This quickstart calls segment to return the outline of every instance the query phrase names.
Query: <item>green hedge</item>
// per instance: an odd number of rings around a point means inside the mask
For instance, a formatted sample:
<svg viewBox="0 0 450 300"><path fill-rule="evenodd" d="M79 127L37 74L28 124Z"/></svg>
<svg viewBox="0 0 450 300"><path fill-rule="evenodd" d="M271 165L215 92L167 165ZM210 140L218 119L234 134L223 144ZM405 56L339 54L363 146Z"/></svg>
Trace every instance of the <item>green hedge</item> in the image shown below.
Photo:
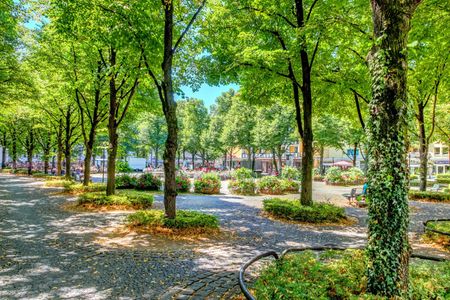
<svg viewBox="0 0 450 300"><path fill-rule="evenodd" d="M87 186L82 186L84 185L80 183L76 183L72 181L68 181L64 186L64 191L69 193L78 194L78 193L95 192L106 191L106 184L100 183L91 183Z"/></svg>
<svg viewBox="0 0 450 300"><path fill-rule="evenodd" d="M450 201L450 193L440 192L420 191L409 191L409 199L412 200L419 200L436 201L440 201L445 202Z"/></svg>
<svg viewBox="0 0 450 300"><path fill-rule="evenodd" d="M256 298L261 299L281 300L289 299L387 299L382 297L366 294L367 284L366 270L368 262L363 250L347 250L345 251L328 251L317 254L311 251L287 255L285 258L264 267L253 288ZM405 299L449 299L450 293L450 261L442 262L431 262L420 260L411 260L409 268L410 289L408 295L405 295Z"/></svg>
<svg viewBox="0 0 450 300"><path fill-rule="evenodd" d="M127 218L127 222L132 226L160 226L175 229L187 229L200 228L215 229L219 228L219 222L216 216L205 214L199 212L178 210L175 219L171 219L165 218L163 210L147 210L145 211L139 211L129 215Z"/></svg>
<svg viewBox="0 0 450 300"><path fill-rule="evenodd" d="M420 180L411 180L410 182L410 186L413 187L419 187L420 185ZM431 187L436 183L428 180L427 181L426 187L427 185L427 187Z"/></svg>
<svg viewBox="0 0 450 300"><path fill-rule="evenodd" d="M438 183L445 184L450 184L450 174L439 174L436 176L436 180Z"/></svg>
<svg viewBox="0 0 450 300"><path fill-rule="evenodd" d="M106 196L105 192L92 192L83 194L79 196L78 201L78 205L91 204L97 206L111 206L115 205L122 206L126 206L138 209L142 209L149 208L152 206L154 199L153 195L147 194L149 193L130 190L120 190L114 195Z"/></svg>
<svg viewBox="0 0 450 300"><path fill-rule="evenodd" d="M137 184L137 179L135 176L127 175L129 174L125 174L121 175L117 175L115 179L115 185L117 189L131 189L136 188Z"/></svg>
<svg viewBox="0 0 450 300"><path fill-rule="evenodd" d="M141 190L153 191L157 191L161 189L162 183L161 179L149 173L145 173L147 174L143 174L137 178L136 189Z"/></svg>
<svg viewBox="0 0 450 300"><path fill-rule="evenodd" d="M182 192L189 192L191 187L191 183L190 179L188 175L182 172L181 172L177 175L176 176L176 187L177 191Z"/></svg>
<svg viewBox="0 0 450 300"><path fill-rule="evenodd" d="M315 203L311 206L302 206L298 200L288 200L276 198L266 199L263 202L263 210L272 215L278 217L289 220L303 222L318 223L339 222L346 219L345 211L344 208L339 207L329 204L319 203Z"/></svg>

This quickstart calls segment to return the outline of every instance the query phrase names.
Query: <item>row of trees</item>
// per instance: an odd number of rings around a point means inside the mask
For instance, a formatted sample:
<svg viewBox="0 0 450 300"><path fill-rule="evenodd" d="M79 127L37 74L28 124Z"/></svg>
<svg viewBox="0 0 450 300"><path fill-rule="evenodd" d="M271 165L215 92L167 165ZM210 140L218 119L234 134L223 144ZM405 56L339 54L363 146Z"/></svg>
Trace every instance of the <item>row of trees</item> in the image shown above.
<svg viewBox="0 0 450 300"><path fill-rule="evenodd" d="M213 0L174 1L134 0L123 1L99 0L24 1L25 8L37 11L30 30L20 26L21 13L18 2L8 0L1 3L1 60L0 65L1 141L10 151L14 162L21 151L25 150L31 169L31 158L38 148L47 162L55 148L58 175L65 160L66 176L70 176L71 159L75 144L82 142L85 153L85 186L88 182L91 157L101 136L107 136L108 162L107 195L115 194L115 168L120 144L128 143L130 139L126 129L135 130L139 135L155 137L163 155L165 177L164 202L166 217L176 217L176 196L175 173L177 161L184 150L208 158L225 155L235 147L246 148L249 155L262 148L279 156L290 140L300 137L302 144L302 183L300 200L303 205L312 205L312 173L315 142L319 149L329 146L341 146L343 139L355 149L365 147L369 157L369 182L371 197L369 235L369 291L395 296L399 287L407 284L407 264L409 253L407 238L407 177L406 152L415 137L420 145L422 163L422 188L426 187L427 147L435 137L448 138L448 100L449 7L440 0L427 0L418 7L419 0L388 1L371 0L372 11L366 1L323 1ZM224 94L210 112L197 100L176 103L175 95L185 83L194 87L204 81L214 84L234 82L240 85L239 95ZM438 38L429 32L440 32ZM417 138L407 132L417 132ZM19 30L24 38L18 39ZM147 146L155 148L156 142ZM341 129L350 124L349 130ZM249 103L261 106L257 109Z"/></svg>

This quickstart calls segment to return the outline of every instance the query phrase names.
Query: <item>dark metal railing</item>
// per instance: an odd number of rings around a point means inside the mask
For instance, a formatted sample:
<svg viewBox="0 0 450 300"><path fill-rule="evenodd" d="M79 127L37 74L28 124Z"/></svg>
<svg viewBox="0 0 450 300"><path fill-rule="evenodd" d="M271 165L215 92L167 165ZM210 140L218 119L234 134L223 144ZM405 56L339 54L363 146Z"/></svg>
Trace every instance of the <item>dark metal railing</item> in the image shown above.
<svg viewBox="0 0 450 300"><path fill-rule="evenodd" d="M257 300L250 292L245 282L245 273L248 268L255 263L260 260L267 257L273 257L276 261L284 258L287 254L297 252L301 252L309 250L313 251L317 251L338 250L343 251L348 249L359 250L364 249L360 247L353 247L347 248L336 246L326 246L314 247L309 247L289 248L283 251L278 256L277 252L272 250L258 255L252 258L243 265L242 266L239 271L239 285L242 292L247 300ZM430 256L412 253L410 258L416 258L440 262L448 260L447 258Z"/></svg>
<svg viewBox="0 0 450 300"><path fill-rule="evenodd" d="M428 223L434 222L438 222L449 221L450 223L450 219L435 219L433 220L428 220L423 223L424 225L424 231L427 232L431 232L443 235L450 236L450 232L446 232L433 229L428 227Z"/></svg>

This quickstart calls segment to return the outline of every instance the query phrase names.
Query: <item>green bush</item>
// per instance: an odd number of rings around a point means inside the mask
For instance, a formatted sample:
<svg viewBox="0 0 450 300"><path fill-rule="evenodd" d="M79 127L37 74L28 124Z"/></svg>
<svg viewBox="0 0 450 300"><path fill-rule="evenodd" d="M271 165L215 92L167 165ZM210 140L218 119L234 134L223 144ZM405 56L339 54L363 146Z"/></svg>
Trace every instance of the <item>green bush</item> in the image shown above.
<svg viewBox="0 0 450 300"><path fill-rule="evenodd" d="M445 184L450 184L450 174L439 174L436 176L436 180L438 183Z"/></svg>
<svg viewBox="0 0 450 300"><path fill-rule="evenodd" d="M282 171L281 177L285 179L292 180L300 181L301 179L301 171L294 167L287 166L283 168Z"/></svg>
<svg viewBox="0 0 450 300"><path fill-rule="evenodd" d="M64 191L70 193L76 194L90 192L97 192L106 191L106 184L100 183L92 183L87 186L84 186L80 183L76 183L72 181L64 183Z"/></svg>
<svg viewBox="0 0 450 300"><path fill-rule="evenodd" d="M288 179L282 179L281 182L281 188L283 192L289 192L298 193L300 188L300 184L296 181Z"/></svg>
<svg viewBox="0 0 450 300"><path fill-rule="evenodd" d="M12 174L21 175L28 175L28 169L18 168L17 169L13 169L12 172Z"/></svg>
<svg viewBox="0 0 450 300"><path fill-rule="evenodd" d="M365 178L364 173L358 168L352 167L354 168L350 168L347 170L342 172L341 176L343 180L344 183L353 184L359 184L364 182Z"/></svg>
<svg viewBox="0 0 450 300"><path fill-rule="evenodd" d="M276 198L266 199L263 202L263 210L274 216L289 220L304 222L317 223L338 222L346 219L344 208L339 207L329 204L319 203L315 203L311 206L302 206L298 200L288 200Z"/></svg>
<svg viewBox="0 0 450 300"><path fill-rule="evenodd" d="M149 208L152 206L154 200L153 196L148 193L130 190L122 190L113 195L108 196L103 192L92 192L83 194L79 196L78 201L79 205L87 204L91 204L97 206L114 206L112 205L126 206L138 209L142 209Z"/></svg>
<svg viewBox="0 0 450 300"><path fill-rule="evenodd" d="M137 185L137 178L133 176L131 176L127 174L122 174L124 175L117 175L115 179L115 184L117 189L132 189L136 187Z"/></svg>
<svg viewBox="0 0 450 300"><path fill-rule="evenodd" d="M260 193L272 195L279 195L283 193L283 189L282 187L281 180L279 179L275 176L263 176L258 182L257 186Z"/></svg>
<svg viewBox="0 0 450 300"><path fill-rule="evenodd" d="M284 258L264 268L254 286L255 295L257 299L269 299L273 300L284 299L387 299L373 295L365 294L367 283L366 270L367 260L363 250L347 250L345 251L326 251L318 254L308 251L288 255ZM450 262L431 262L416 260L411 260L409 273L410 283L410 289L405 298L410 299L449 299L450 293Z"/></svg>
<svg viewBox="0 0 450 300"><path fill-rule="evenodd" d="M31 177L44 179L49 175L44 173L44 172L33 172L32 175L33 176Z"/></svg>
<svg viewBox="0 0 450 300"><path fill-rule="evenodd" d="M325 181L328 183L338 183L342 181L342 180L341 176L342 172L341 168L337 167L332 167L328 168L325 174Z"/></svg>
<svg viewBox="0 0 450 300"><path fill-rule="evenodd" d="M135 188L139 190L149 190L156 191L160 190L162 183L161 179L149 173L145 173L138 177L136 186Z"/></svg>
<svg viewBox="0 0 450 300"><path fill-rule="evenodd" d="M193 211L188 211L178 210L175 219L171 219L165 218L163 210L148 210L146 211L139 211L128 216L127 219L128 223L133 226L160 226L175 229L189 229L198 228L215 229L219 228L219 221L215 216Z"/></svg>
<svg viewBox="0 0 450 300"><path fill-rule="evenodd" d="M64 187L65 189L70 187L70 186L75 184L75 182L71 180L66 180L62 178L64 177L57 177L49 180L47 179L45 183L45 186L48 187Z"/></svg>
<svg viewBox="0 0 450 300"><path fill-rule="evenodd" d="M196 193L209 194L216 194L220 193L221 183L219 175L215 173L202 173L199 178L197 178L194 182L194 190Z"/></svg>
<svg viewBox="0 0 450 300"><path fill-rule="evenodd" d="M411 180L410 183L410 187L419 187L420 185L420 180ZM426 186L428 187L432 187L435 183L428 180L427 181L427 182Z"/></svg>
<svg viewBox="0 0 450 300"><path fill-rule="evenodd" d="M410 180L411 181L420 179L418 178L420 177L416 174L410 174L409 178Z"/></svg>
<svg viewBox="0 0 450 300"><path fill-rule="evenodd" d="M130 167L128 162L120 160L116 162L116 168L117 172L122 173L128 173L133 171L134 170Z"/></svg>
<svg viewBox="0 0 450 300"><path fill-rule="evenodd" d="M191 182L187 174L183 172L180 172L176 177L176 187L177 191L182 192L189 192L191 187Z"/></svg>
<svg viewBox="0 0 450 300"><path fill-rule="evenodd" d="M231 180L229 183L228 188L232 194L247 195L255 195L256 193L256 183L254 179L251 178L249 179Z"/></svg>
<svg viewBox="0 0 450 300"><path fill-rule="evenodd" d="M233 171L231 177L234 180L240 180L249 179L253 178L253 173L251 169L245 168L240 168Z"/></svg>
<svg viewBox="0 0 450 300"><path fill-rule="evenodd" d="M343 172L339 167L330 167L326 172L325 179L326 183L332 184L353 185L362 184L365 180L363 172L358 168L351 168Z"/></svg>
<svg viewBox="0 0 450 300"><path fill-rule="evenodd" d="M409 193L409 199L412 200L417 200L436 201L440 201L445 202L450 201L450 193L440 192L419 191L414 191L410 190Z"/></svg>

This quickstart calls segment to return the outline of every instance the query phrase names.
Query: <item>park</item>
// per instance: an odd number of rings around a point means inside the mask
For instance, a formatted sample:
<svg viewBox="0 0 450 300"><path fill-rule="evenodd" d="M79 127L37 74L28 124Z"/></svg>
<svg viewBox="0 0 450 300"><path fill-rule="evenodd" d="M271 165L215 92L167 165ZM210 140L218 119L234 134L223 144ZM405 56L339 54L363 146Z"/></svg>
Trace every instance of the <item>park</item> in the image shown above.
<svg viewBox="0 0 450 300"><path fill-rule="evenodd" d="M119 0L0 0L0 299L439 299L450 299L450 30L450 2L442 0L271 1L197 0L188 1Z"/></svg>

